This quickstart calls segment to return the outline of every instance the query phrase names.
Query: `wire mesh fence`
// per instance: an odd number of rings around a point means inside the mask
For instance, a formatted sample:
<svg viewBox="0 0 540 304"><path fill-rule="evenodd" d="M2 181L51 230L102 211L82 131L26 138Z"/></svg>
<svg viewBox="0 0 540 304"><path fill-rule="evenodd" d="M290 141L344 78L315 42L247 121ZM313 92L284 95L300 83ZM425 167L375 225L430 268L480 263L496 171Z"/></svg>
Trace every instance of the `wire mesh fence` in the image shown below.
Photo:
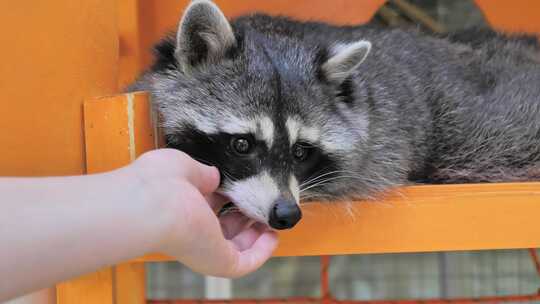
<svg viewBox="0 0 540 304"><path fill-rule="evenodd" d="M282 301L296 303L303 301L334 303L395 303L481 303L515 303L519 302L540 303L538 292L540 285L536 251L518 250L501 250L494 251L400 254L356 255L338 256L322 260L318 257L275 258L270 261L260 271L244 278L232 281L231 300L255 301L258 303ZM190 299L205 299L205 278L175 263L152 263L147 266L147 294L152 303L170 303L175 300L186 300L182 303L205 303Z"/></svg>

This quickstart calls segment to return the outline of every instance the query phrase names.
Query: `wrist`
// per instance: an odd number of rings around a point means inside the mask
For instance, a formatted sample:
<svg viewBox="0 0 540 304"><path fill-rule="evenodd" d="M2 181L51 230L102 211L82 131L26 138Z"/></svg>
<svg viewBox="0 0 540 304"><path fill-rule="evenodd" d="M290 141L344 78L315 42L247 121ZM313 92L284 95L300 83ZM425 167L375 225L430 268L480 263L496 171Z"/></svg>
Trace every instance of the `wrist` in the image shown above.
<svg viewBox="0 0 540 304"><path fill-rule="evenodd" d="M129 166L111 172L111 178L108 182L120 189L124 198L120 200L121 204L120 216L125 219L118 222L130 223L123 228L123 237L132 239L138 250L132 251L138 255L133 258L150 253L156 252L160 246L168 220L167 215L164 211L163 203L159 196L159 192L155 191L155 187L139 176L139 171L138 173Z"/></svg>
<svg viewBox="0 0 540 304"><path fill-rule="evenodd" d="M183 207L178 196L180 185L171 183L169 180L155 178L153 179L143 175L144 173L139 168L128 167L118 170L119 176L126 181L127 186L130 190L128 192L130 197L127 201L132 212L132 220L140 237L145 240L144 252L141 254L158 253L164 253L164 249L170 241L170 237L178 230L179 218L178 214L183 214L183 210L177 210Z"/></svg>

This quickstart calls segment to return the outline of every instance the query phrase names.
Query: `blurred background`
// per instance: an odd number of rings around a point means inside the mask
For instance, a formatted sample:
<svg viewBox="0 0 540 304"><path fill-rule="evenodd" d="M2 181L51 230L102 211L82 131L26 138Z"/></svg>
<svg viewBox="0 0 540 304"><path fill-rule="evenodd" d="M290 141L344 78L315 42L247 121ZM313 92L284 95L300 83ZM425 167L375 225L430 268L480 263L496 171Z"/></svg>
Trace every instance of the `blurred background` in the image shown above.
<svg viewBox="0 0 540 304"><path fill-rule="evenodd" d="M527 294L536 294L540 285L540 278L527 250L505 250L498 251L398 254L335 256L330 259L329 278L331 294L338 299L363 300L383 300L479 297ZM194 273L176 262L158 263L147 263L147 298L157 300L171 299L230 298L254 299L300 297L320 297L320 257L315 257L273 258L258 271L246 277L230 281L209 279ZM531 301L527 303L540 303L540 301Z"/></svg>

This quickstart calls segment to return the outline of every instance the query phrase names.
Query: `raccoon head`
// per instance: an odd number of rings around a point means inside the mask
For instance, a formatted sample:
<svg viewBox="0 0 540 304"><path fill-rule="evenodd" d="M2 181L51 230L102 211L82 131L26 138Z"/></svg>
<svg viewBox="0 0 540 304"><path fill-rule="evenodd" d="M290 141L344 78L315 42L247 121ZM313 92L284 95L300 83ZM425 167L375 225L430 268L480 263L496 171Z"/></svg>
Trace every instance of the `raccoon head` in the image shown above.
<svg viewBox="0 0 540 304"><path fill-rule="evenodd" d="M300 198L322 198L326 195L340 195L339 188L335 182L350 169L343 165L343 159L354 157L352 152L367 143L367 121L364 106L351 102L352 86L351 76L370 50L370 42L364 41L326 46L299 42L297 38L261 30L239 23L229 23L217 6L210 1L194 1L186 10L180 22L176 37L164 40L157 48L157 60L153 68L139 80L134 89L150 90L155 107L161 115L168 146L182 150L197 160L218 167L223 177L219 191L226 196L248 217L267 224L276 229L292 228L301 219Z"/></svg>

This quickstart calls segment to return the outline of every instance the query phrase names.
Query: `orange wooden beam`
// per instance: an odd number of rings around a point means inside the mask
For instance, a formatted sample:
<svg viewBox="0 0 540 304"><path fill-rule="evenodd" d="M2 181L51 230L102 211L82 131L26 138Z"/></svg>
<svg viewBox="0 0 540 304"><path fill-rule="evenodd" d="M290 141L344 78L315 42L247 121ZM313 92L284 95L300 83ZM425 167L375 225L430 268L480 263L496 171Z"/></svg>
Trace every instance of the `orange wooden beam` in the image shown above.
<svg viewBox="0 0 540 304"><path fill-rule="evenodd" d="M134 94L126 94L101 98L87 101L84 105L84 118L87 168L88 173L96 173L111 170L128 164L141 154L156 147L157 143L155 139L150 107L147 96L144 92ZM145 304L145 278L144 265L140 263L124 263L103 271L111 273L110 277L94 277L94 282L84 281L75 285L85 288L89 284L99 284L104 287L110 285L111 293L102 290L102 294L111 298L111 303L122 304ZM62 303L79 303L76 301L72 302L62 301ZM74 299L78 291L73 291ZM84 298L84 294L78 293L80 297ZM66 284L74 284L72 281Z"/></svg>
<svg viewBox="0 0 540 304"><path fill-rule="evenodd" d="M57 304L73 304L71 303L90 304L98 303L107 304L113 304L113 273L110 267L97 272L81 276L75 279L70 280L57 285Z"/></svg>
<svg viewBox="0 0 540 304"><path fill-rule="evenodd" d="M280 232L280 245L274 255L279 256L296 256L383 253L471 250L527 248L540 247L540 183L506 183L504 184L489 184L412 186L399 189L385 198L378 201L373 201L342 203L315 203L303 206L304 217L296 227L289 231ZM152 255L137 260L140 261L155 261L168 260L166 256Z"/></svg>

